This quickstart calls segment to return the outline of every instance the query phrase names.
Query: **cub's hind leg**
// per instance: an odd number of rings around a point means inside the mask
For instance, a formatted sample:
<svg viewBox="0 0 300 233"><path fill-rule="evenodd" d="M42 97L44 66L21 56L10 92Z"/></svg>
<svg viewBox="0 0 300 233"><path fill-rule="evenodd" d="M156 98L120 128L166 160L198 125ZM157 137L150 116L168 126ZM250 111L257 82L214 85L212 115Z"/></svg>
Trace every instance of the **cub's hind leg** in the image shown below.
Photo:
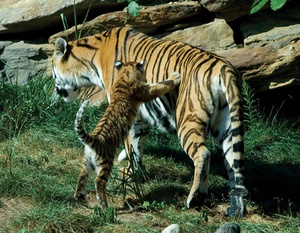
<svg viewBox="0 0 300 233"><path fill-rule="evenodd" d="M101 157L103 156L97 158L97 160L96 171L97 175L94 181L96 190L96 197L100 207L101 208L104 210L106 210L107 206L108 206L106 196L106 185L113 166L113 158L107 157Z"/></svg>
<svg viewBox="0 0 300 233"><path fill-rule="evenodd" d="M87 146L85 146L84 151L84 156L82 166L78 179L74 196L78 201L85 201L86 199L86 188L88 179L90 175L95 169L95 164L94 160L95 156L95 152L92 150Z"/></svg>

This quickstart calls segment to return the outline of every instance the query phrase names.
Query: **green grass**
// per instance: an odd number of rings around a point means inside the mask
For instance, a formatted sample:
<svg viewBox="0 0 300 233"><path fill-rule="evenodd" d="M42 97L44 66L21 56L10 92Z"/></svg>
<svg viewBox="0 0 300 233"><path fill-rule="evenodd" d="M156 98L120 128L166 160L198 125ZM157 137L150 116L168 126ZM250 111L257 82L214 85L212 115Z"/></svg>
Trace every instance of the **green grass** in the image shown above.
<svg viewBox="0 0 300 233"><path fill-rule="evenodd" d="M222 224L229 221L236 221L241 227L243 232L278 232L283 233L300 232L300 159L299 129L294 129L292 124L287 121L281 121L272 115L266 116L259 112L251 94L246 95L246 129L245 140L246 182L250 193L247 199L247 215L242 219L232 219L223 215L228 205L227 175L219 152L212 140L208 143L213 153L209 183L209 199L200 211L185 209L185 202L191 185L193 173L193 164L181 149L176 136L162 133L153 129L145 147L144 166L143 198L138 198L129 187L126 192L126 202L123 197L122 182L118 178L120 168L127 165L127 161L115 164L107 189L110 208L105 214L97 206L92 176L88 184L89 204L75 202L73 196L83 154L83 147L75 135L73 128L75 114L79 106L78 102L65 104L62 100L54 101L52 95L53 85L52 80L40 78L31 81L23 87L5 83L0 83L0 220L0 232L152 232L159 232L168 225L177 222L185 232L213 232ZM97 107L90 107L85 114L85 121L91 131L105 109Z"/></svg>

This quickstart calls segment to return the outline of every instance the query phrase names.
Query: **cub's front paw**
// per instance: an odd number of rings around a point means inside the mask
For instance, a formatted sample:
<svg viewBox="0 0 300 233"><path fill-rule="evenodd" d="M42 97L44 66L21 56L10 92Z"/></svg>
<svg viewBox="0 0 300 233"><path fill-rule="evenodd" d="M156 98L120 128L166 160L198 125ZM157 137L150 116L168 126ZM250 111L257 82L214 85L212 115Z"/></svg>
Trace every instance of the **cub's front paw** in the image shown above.
<svg viewBox="0 0 300 233"><path fill-rule="evenodd" d="M174 72L170 75L169 80L173 80L176 85L178 85L179 84L181 80L181 76L179 72L176 71Z"/></svg>

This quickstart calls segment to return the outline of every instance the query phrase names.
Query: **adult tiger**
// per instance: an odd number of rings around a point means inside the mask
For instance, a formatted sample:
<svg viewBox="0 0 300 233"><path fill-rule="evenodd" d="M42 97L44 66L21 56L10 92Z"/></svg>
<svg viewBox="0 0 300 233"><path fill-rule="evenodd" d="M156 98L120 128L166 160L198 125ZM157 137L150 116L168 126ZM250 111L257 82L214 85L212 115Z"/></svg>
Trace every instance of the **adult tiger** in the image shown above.
<svg viewBox="0 0 300 233"><path fill-rule="evenodd" d="M138 119L131 128L128 144L132 146L136 160L141 162L142 146L149 132L149 126L155 125L162 129L172 131L176 130L182 147L193 161L195 166L193 182L187 201L188 208L203 204L208 190L208 175L211 155L206 146L206 136L210 130L222 149L224 162L229 176L230 200L230 206L227 210L227 214L231 216L243 216L244 208L243 198L248 192L244 185L244 164L243 151L244 153L242 110L242 98L240 88L241 79L238 73L231 64L222 58L184 43L173 41L166 41L153 38L128 27L106 30L102 33L83 38L73 42L67 42L61 38L57 38L53 59L53 74L56 84L56 90L67 102L77 98L80 87L97 85L106 90L109 101L112 85L117 75L114 63L117 59L124 62L146 60L144 67L148 83L155 83L167 79L168 75L175 70L181 74L181 84L178 91L173 91L141 106Z"/></svg>

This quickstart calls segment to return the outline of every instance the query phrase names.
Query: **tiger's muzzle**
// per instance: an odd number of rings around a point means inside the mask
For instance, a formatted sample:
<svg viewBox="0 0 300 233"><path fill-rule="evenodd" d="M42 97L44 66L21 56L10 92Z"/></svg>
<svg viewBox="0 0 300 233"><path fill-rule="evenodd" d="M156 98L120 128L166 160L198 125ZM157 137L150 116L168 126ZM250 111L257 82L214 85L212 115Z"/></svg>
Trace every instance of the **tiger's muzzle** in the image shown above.
<svg viewBox="0 0 300 233"><path fill-rule="evenodd" d="M68 92L64 89L59 89L57 86L56 89L57 94L65 98L68 97Z"/></svg>

